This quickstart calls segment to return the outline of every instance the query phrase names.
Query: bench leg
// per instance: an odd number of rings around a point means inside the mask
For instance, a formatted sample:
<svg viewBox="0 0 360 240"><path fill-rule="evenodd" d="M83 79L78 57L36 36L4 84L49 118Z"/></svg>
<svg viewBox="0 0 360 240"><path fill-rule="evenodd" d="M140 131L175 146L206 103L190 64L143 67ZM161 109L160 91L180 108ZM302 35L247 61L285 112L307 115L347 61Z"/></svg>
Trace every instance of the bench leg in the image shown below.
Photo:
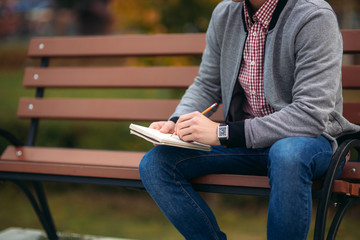
<svg viewBox="0 0 360 240"><path fill-rule="evenodd" d="M326 219L329 201L329 199L324 199L320 198L319 200L316 218L315 225L314 236L314 240L324 240L325 231Z"/></svg>
<svg viewBox="0 0 360 240"><path fill-rule="evenodd" d="M355 198L347 197L345 199L341 201L340 206L336 213L334 217L330 228L328 233L327 240L335 240L336 235L341 222L346 212L355 200Z"/></svg>
<svg viewBox="0 0 360 240"><path fill-rule="evenodd" d="M35 190L36 196L32 193L28 186L21 182L20 181L12 180L25 194L29 200L33 207L47 235L49 240L56 240L60 239L58 238L55 226L49 209L44 191L43 190L42 184L39 182L33 182L33 186Z"/></svg>

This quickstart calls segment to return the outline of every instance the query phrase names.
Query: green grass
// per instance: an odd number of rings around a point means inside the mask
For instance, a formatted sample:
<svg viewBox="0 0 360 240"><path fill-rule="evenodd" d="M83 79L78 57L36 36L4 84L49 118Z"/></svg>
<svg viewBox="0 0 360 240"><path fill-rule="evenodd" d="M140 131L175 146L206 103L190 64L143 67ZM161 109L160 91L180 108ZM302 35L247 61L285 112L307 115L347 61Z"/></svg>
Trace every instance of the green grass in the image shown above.
<svg viewBox="0 0 360 240"><path fill-rule="evenodd" d="M135 190L128 190L116 187L92 186L88 185L47 183L45 187L50 205L57 228L60 232L134 239L153 240L169 240L182 239L180 235L164 216L146 192ZM228 239L259 240L266 240L266 234L267 198L260 197L201 193L214 211L222 230L227 233ZM18 227L42 229L29 203L21 191L15 188L13 184L7 182L0 184L1 205L0 224L0 231L9 227ZM351 209L344 219L339 231L337 239L346 240L359 240L360 230L358 226L360 222L359 217L360 209L358 206ZM311 231L308 239L312 239L313 224L312 222ZM331 217L334 213L333 206L330 212Z"/></svg>
<svg viewBox="0 0 360 240"><path fill-rule="evenodd" d="M0 70L0 103L1 101L0 107L1 119L12 120L16 120L16 111L18 102L20 97L23 96L31 97L34 96L34 90L26 89L22 87L22 82L23 72L21 71L9 70L11 71Z"/></svg>

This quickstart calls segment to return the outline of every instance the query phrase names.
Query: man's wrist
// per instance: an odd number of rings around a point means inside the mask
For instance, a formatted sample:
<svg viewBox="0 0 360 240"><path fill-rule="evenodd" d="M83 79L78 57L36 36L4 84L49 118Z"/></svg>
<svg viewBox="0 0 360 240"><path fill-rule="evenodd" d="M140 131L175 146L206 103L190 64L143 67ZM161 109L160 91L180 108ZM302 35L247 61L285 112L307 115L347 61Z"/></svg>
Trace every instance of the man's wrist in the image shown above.
<svg viewBox="0 0 360 240"><path fill-rule="evenodd" d="M245 130L245 126L244 121L240 121L236 122L227 122L222 124L228 126L228 138L226 139L219 140L221 145L228 147L246 147Z"/></svg>

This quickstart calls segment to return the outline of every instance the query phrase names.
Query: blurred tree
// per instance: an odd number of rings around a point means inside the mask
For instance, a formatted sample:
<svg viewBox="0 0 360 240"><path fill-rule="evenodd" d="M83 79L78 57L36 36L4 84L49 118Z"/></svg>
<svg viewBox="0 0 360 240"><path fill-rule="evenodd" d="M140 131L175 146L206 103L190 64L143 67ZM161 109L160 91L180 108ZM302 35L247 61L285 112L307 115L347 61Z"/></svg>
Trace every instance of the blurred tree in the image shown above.
<svg viewBox="0 0 360 240"><path fill-rule="evenodd" d="M169 32L205 32L207 28L212 12L215 7L221 0L159 0L155 1L158 9L160 9L162 18L162 22Z"/></svg>
<svg viewBox="0 0 360 240"><path fill-rule="evenodd" d="M73 35L90 35L109 34L132 33L160 33L183 32L205 32L207 28L212 12L215 7L221 0L30 0L0 0L0 40L7 39L25 39L30 36ZM349 0L343 1L331 0L327 0L333 7L337 15L341 28L360 28L360 0Z"/></svg>
<svg viewBox="0 0 360 240"><path fill-rule="evenodd" d="M112 0L110 3L110 8L114 17L114 33L145 33L166 32L161 23L160 10L156 8L155 4L156 0Z"/></svg>
<svg viewBox="0 0 360 240"><path fill-rule="evenodd" d="M350 0L342 1L332 0L328 0L329 4L333 7L335 12L336 12L340 27L344 29L356 29L360 28L360 0Z"/></svg>
<svg viewBox="0 0 360 240"><path fill-rule="evenodd" d="M115 19L114 28L119 31L127 33L132 32L157 33L158 32L205 32L213 10L215 7L221 0L134 0L130 1L126 0L112 0L110 4Z"/></svg>
<svg viewBox="0 0 360 240"><path fill-rule="evenodd" d="M107 0L79 0L75 6L76 11L78 20L79 28L79 33L82 35L101 35L110 33L111 31L112 18L108 7L109 1Z"/></svg>

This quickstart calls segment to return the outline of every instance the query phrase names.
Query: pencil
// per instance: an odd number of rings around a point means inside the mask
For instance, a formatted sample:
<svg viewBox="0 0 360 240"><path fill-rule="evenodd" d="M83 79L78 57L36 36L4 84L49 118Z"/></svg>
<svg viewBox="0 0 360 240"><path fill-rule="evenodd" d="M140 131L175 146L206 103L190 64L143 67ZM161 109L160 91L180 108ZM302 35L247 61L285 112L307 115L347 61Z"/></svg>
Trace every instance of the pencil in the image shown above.
<svg viewBox="0 0 360 240"><path fill-rule="evenodd" d="M205 114L218 105L218 103L215 103L202 112L203 116Z"/></svg>
<svg viewBox="0 0 360 240"><path fill-rule="evenodd" d="M217 103L215 103L209 107L202 112L201 114L203 115L210 111L211 110L219 104ZM177 134L176 130L172 135L177 135Z"/></svg>

